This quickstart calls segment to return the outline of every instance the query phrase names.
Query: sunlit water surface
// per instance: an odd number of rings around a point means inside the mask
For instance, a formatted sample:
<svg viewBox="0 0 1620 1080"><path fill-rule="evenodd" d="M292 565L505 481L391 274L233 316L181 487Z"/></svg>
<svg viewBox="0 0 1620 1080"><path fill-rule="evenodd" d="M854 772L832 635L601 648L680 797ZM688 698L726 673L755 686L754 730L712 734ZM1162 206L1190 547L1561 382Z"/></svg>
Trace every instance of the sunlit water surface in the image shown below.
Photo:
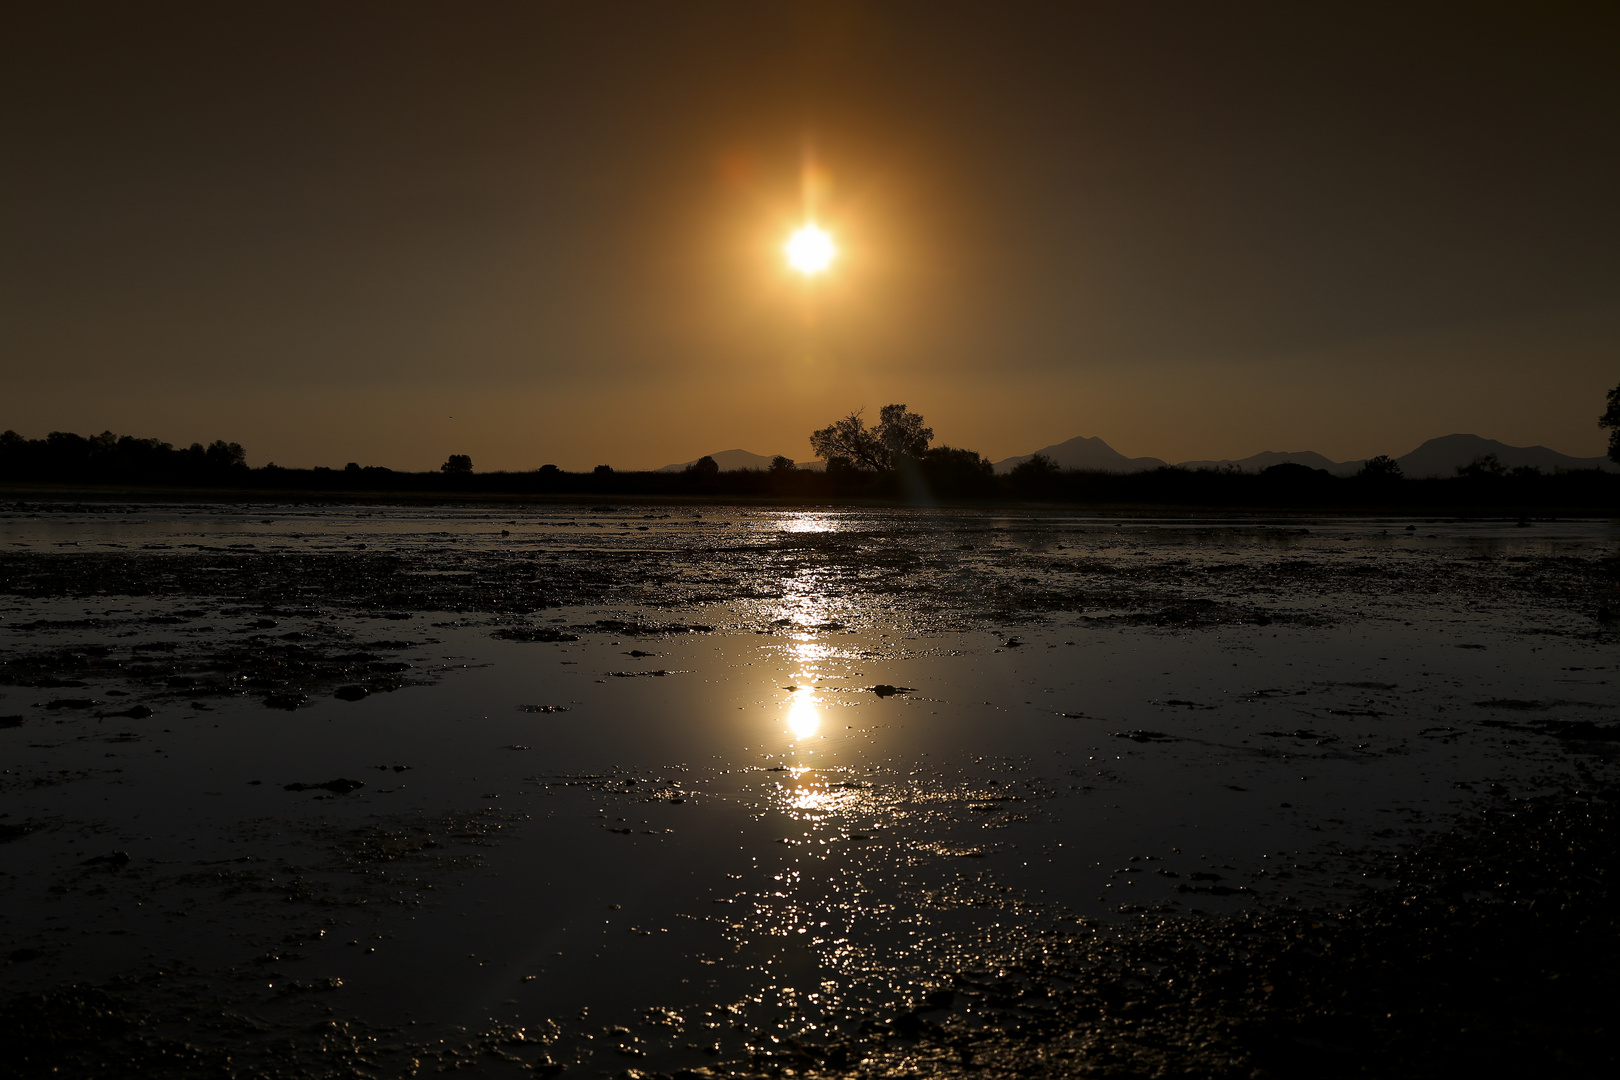
<svg viewBox="0 0 1620 1080"><path fill-rule="evenodd" d="M614 603L615 577L596 602L515 613L575 640L517 642L492 636L514 613L466 610L373 612L312 602L256 631L226 581L210 595L0 595L0 640L11 655L97 643L128 651L208 622L177 654L215 637L335 633L394 641L416 684L350 702L314 691L297 711L268 708L253 691L205 700L124 689L115 671L74 689L4 687L0 819L29 830L1 847L4 949L40 953L0 971L8 989L116 976L161 965L198 974L274 1012L280 989L341 979L322 1007L377 1023L628 1030L556 1045L559 1061L608 1053L667 1068L734 1052L738 1017L811 1026L849 1003L907 999L941 972L996 963L995 937L1036 919L1195 915L1259 904L1341 903L1365 885L1343 853L1409 841L1497 789L1523 792L1608 775L1609 761L1525 728L1525 719L1614 721L1616 650L1584 599L1439 586L1425 593L1354 592L1357 567L1407 561L1419 576L1475 559L1510 581L1519 561L1598 560L1615 551L1610 522L1466 522L1106 519L1087 515L618 505L612 508L143 507L23 508L0 516L0 549L31 554L386 553L407 559L406 575L477 575L483 560L563 557L633 582L643 565L663 575L657 602ZM1020 610L987 594L1077 573L1115 579L1135 567L1178 566L1213 602L1257 603L1276 617L1184 622L1131 619L1132 593L1097 587L1098 604ZM1321 563L1321 587L1268 595L1209 583L1220 566ZM725 576L769 546L771 575ZM796 542L855 544L834 565ZM141 700L155 711L143 719L97 716ZM349 793L285 786L363 780ZM46 708L68 695L97 699L95 708ZM890 589L883 575L904 572L920 584ZM467 570L436 555L477 556ZM119 851L128 864L86 862Z"/></svg>

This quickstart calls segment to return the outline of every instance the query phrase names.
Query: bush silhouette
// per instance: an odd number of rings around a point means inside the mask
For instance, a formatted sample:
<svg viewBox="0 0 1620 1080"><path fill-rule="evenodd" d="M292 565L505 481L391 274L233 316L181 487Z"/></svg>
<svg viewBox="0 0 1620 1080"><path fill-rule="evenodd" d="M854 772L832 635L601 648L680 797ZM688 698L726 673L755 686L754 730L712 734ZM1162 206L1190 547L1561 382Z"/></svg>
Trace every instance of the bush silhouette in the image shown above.
<svg viewBox="0 0 1620 1080"><path fill-rule="evenodd" d="M1404 474L1398 463L1387 455L1379 455L1365 461L1356 475L1359 479L1374 481L1387 481L1404 479Z"/></svg>
<svg viewBox="0 0 1620 1080"><path fill-rule="evenodd" d="M1475 459L1467 465L1456 467L1456 474L1460 477L1475 479L1501 477L1507 472L1496 454L1490 453Z"/></svg>
<svg viewBox="0 0 1620 1080"><path fill-rule="evenodd" d="M939 497L981 497L993 494L996 487L992 463L973 450L941 446L928 449L922 456L920 463L921 476L932 494Z"/></svg>
<svg viewBox="0 0 1620 1080"><path fill-rule="evenodd" d="M466 475L472 472L472 462L469 455L461 454L452 454L440 468L443 473L450 475Z"/></svg>

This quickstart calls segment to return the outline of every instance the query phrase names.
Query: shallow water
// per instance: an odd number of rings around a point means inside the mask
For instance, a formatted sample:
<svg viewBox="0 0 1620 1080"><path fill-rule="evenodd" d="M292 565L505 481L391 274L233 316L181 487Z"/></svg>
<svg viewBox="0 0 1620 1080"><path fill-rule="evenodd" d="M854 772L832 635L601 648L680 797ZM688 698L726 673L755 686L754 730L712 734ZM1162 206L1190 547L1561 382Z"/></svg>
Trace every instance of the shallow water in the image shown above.
<svg viewBox="0 0 1620 1080"><path fill-rule="evenodd" d="M540 1059L590 1069L693 1067L735 1060L779 1031L801 1038L914 1004L959 971L997 969L1044 927L1350 902L1370 885L1364 856L1441 830L1481 799L1612 781L1612 743L1579 734L1614 724L1620 656L1600 612L1619 533L1612 522L1131 518L912 510L687 507L623 504L537 508L20 506L0 515L0 714L18 722L0 730L0 853L5 993L174 971L266 1025L316 1015L373 1024L443 1049L471 1032L526 1031L477 1067L495 1073Z"/></svg>

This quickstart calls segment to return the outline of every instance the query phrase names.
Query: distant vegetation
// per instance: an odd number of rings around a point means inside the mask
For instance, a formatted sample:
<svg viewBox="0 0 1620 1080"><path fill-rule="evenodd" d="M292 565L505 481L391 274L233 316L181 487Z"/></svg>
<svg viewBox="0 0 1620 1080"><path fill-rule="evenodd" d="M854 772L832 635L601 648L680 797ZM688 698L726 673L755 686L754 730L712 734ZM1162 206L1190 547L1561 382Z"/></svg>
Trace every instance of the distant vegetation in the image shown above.
<svg viewBox="0 0 1620 1080"><path fill-rule="evenodd" d="M218 440L205 447L200 442L183 449L158 440L115 435L109 431L89 437L54 431L43 439L25 439L13 430L0 433L0 479L99 483L236 484L249 473L242 445Z"/></svg>
<svg viewBox="0 0 1620 1080"><path fill-rule="evenodd" d="M1607 392L1605 412L1598 418L1598 427L1610 430L1607 454L1611 461L1620 463L1620 384Z"/></svg>
<svg viewBox="0 0 1620 1080"><path fill-rule="evenodd" d="M1165 467L1130 473L1062 469L1039 453L998 477L987 460L972 450L932 445L933 431L904 405L888 405L870 428L857 411L812 434L812 449L828 463L824 471L798 468L791 459L778 455L766 468L723 472L710 456L677 471L619 471L604 463L587 472L568 472L550 463L531 471L475 472L469 454L451 454L435 472L405 472L350 462L343 468L288 469L271 464L249 469L242 446L222 440L179 448L155 439L55 432L43 439L26 439L11 431L0 434L0 484L113 486L345 494L435 494L636 497L700 497L805 500L866 499L900 503L1026 501L1096 506L1241 507L1301 509L1475 507L1504 512L1537 508L1610 509L1620 505L1620 475L1591 469L1543 472L1527 467L1507 469L1492 454L1480 457L1447 478L1409 479L1387 455L1367 460L1356 475L1342 477L1297 463L1277 464L1257 473L1231 468ZM1611 412L1620 424L1619 387L1610 397Z"/></svg>

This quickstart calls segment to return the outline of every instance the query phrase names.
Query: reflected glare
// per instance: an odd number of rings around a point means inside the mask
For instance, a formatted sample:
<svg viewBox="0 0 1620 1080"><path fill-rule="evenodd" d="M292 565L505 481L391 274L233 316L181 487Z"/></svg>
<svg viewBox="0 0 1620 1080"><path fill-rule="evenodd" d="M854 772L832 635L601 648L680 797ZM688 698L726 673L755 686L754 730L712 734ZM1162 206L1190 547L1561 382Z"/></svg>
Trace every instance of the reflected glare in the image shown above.
<svg viewBox="0 0 1620 1080"><path fill-rule="evenodd" d="M838 525L831 516L818 514L795 514L780 523L781 531L791 533L815 533L837 531Z"/></svg>
<svg viewBox="0 0 1620 1080"><path fill-rule="evenodd" d="M808 739L819 731L821 720L818 703L812 693L800 693L795 695L788 712L787 723L790 730L796 739Z"/></svg>

